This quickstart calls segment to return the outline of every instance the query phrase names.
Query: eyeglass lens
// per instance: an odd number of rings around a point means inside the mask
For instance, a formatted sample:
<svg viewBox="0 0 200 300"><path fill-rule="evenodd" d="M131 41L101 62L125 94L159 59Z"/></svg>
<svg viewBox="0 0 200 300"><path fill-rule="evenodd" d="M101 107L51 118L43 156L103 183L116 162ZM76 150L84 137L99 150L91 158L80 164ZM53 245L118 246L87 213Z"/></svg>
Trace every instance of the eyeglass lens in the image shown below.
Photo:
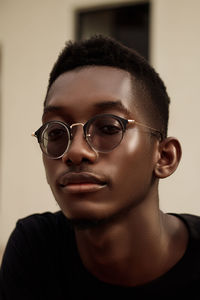
<svg viewBox="0 0 200 300"><path fill-rule="evenodd" d="M41 138L41 147L44 153L51 157L55 158L59 157L65 152L68 147L69 142L70 138L68 130L65 126L60 123L53 122L48 124L47 125L42 133Z"/></svg>
<svg viewBox="0 0 200 300"><path fill-rule="evenodd" d="M109 116L103 116L99 117L98 117L91 122L88 127L87 138L87 140L91 147L100 152L108 152L112 150L114 148L120 143L123 136L123 128L121 122L116 118Z"/></svg>
<svg viewBox="0 0 200 300"><path fill-rule="evenodd" d="M123 126L119 119L115 118L111 116L101 116L94 118L87 122L85 132L87 141L90 146L97 151L102 152L108 152L115 148L121 142L123 135ZM43 152L49 156L53 158L58 158L62 156L68 149L70 142L70 132L68 128L63 124L55 121L48 123L41 133L41 140L40 144Z"/></svg>

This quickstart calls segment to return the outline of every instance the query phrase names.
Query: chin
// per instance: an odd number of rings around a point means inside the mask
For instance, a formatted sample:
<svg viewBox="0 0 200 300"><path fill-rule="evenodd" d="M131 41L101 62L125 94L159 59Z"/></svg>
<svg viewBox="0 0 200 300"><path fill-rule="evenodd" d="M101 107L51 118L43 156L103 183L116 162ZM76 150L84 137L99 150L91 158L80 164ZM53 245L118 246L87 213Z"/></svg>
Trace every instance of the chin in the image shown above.
<svg viewBox="0 0 200 300"><path fill-rule="evenodd" d="M78 219L72 218L74 219L67 218L68 221L73 228L77 230L86 230L96 228L106 224L107 223L109 223L109 221L105 219L90 219L82 218Z"/></svg>
<svg viewBox="0 0 200 300"><path fill-rule="evenodd" d="M102 211L98 210L90 209L85 206L83 211L80 209L72 210L60 208L65 216L72 227L81 230L83 230L95 228L107 223L109 223L109 220L113 217L109 216L105 216Z"/></svg>
<svg viewBox="0 0 200 300"><path fill-rule="evenodd" d="M77 223L81 222L88 223L95 224L100 220L107 219L107 217L111 214L112 216L113 207L109 207L108 202L104 201L104 202L99 199L95 199L85 195L80 195L79 197L75 196L68 198L60 199L57 202L65 216L72 222Z"/></svg>
<svg viewBox="0 0 200 300"><path fill-rule="evenodd" d="M74 229L81 230L86 230L95 228L99 228L103 226L105 229L105 226L110 226L114 224L114 223L118 223L123 219L127 217L127 215L131 208L129 207L130 208L125 208L120 210L120 211L114 213L114 212L109 215L107 214L106 216L102 214L98 211L98 214L90 211L90 216L88 211L85 211L85 217L83 213L83 212L80 214L75 216L75 214L69 216L69 214L62 210L68 221Z"/></svg>

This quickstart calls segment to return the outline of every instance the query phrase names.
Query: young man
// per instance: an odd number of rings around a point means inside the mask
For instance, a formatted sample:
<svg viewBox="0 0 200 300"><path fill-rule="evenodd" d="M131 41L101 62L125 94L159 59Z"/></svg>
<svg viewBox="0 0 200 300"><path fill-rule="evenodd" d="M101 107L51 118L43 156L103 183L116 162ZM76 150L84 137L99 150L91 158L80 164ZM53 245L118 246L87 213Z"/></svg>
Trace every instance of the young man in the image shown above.
<svg viewBox="0 0 200 300"><path fill-rule="evenodd" d="M76 43L68 43L56 62L51 73L42 118L43 125L34 133L41 147L47 180L62 211L54 213L36 214L18 221L16 227L9 240L3 259L1 273L1 285L2 299L101 299L119 296L124 299L161 299L193 295L192 299L199 299L197 288L200 282L200 269L199 254L200 248L199 217L188 215L165 214L159 208L158 184L160 178L167 178L177 169L181 156L181 148L177 139L167 136L169 98L162 80L146 61L133 51L108 38L97 36L88 40Z"/></svg>

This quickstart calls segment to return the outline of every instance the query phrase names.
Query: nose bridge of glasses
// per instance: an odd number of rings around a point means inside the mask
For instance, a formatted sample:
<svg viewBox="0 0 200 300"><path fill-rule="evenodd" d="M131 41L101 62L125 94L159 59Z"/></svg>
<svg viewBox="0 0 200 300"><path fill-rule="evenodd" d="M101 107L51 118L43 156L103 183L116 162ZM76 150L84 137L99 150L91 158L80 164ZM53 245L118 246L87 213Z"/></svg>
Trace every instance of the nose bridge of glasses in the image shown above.
<svg viewBox="0 0 200 300"><path fill-rule="evenodd" d="M84 129L84 124L79 122L78 123L74 123L70 125L71 135L73 138L73 128L77 127L78 126L82 126Z"/></svg>
<svg viewBox="0 0 200 300"><path fill-rule="evenodd" d="M70 126L71 129L76 126L80 126L84 127L84 124L79 122L80 123L74 123L71 125Z"/></svg>

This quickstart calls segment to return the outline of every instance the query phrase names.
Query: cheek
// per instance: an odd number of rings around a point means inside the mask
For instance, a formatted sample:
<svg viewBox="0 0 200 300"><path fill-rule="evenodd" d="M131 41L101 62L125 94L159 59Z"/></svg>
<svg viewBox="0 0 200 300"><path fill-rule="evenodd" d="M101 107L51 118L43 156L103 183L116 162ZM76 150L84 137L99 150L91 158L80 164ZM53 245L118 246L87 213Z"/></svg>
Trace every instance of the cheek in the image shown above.
<svg viewBox="0 0 200 300"><path fill-rule="evenodd" d="M110 160L113 162L110 166L111 167L110 172L114 183L116 182L121 185L127 186L129 184L130 186L133 181L138 184L142 182L149 181L150 183L152 178L153 172L153 146L151 142L146 133L142 134L136 130L128 132L128 133L123 140L119 148L117 148L112 152ZM109 158L108 160L108 167L109 165Z"/></svg>
<svg viewBox="0 0 200 300"><path fill-rule="evenodd" d="M55 180L56 176L56 171L58 168L56 167L58 163L58 161L56 160L49 159L45 156L43 154L43 162L45 170L47 182L50 186Z"/></svg>
<svg viewBox="0 0 200 300"><path fill-rule="evenodd" d="M49 168L50 169L49 163L48 165L47 161L47 157L46 159L43 154L43 163L45 171L47 183L50 184L49 179L50 181L49 175L48 175L50 172Z"/></svg>
<svg viewBox="0 0 200 300"><path fill-rule="evenodd" d="M141 138L141 136L136 128L132 131L130 130L126 135L124 139L123 140L122 146L123 146L125 153L125 155L129 157L129 156L132 157L133 155L137 155L137 153L141 151L143 147L143 143L144 143Z"/></svg>

